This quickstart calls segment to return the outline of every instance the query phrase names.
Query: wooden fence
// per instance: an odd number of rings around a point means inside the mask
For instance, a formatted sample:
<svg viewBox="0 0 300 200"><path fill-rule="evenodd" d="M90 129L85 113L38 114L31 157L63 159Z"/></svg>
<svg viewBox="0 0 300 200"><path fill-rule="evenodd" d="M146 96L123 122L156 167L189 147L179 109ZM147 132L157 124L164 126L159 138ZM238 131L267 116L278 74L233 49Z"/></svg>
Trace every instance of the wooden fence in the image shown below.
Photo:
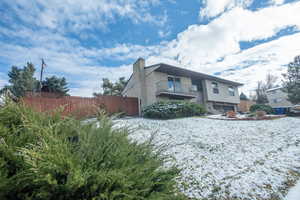
<svg viewBox="0 0 300 200"><path fill-rule="evenodd" d="M104 109L108 114L118 113L122 112L130 116L134 116L139 114L138 98L127 97L113 96L101 96L96 98L78 97L73 96L57 97L50 96L46 94L38 95L40 94L30 95L26 95L22 100L23 103L37 111L42 112L52 112L55 110L61 109L62 116L66 116L71 115L79 118L95 116L99 109Z"/></svg>

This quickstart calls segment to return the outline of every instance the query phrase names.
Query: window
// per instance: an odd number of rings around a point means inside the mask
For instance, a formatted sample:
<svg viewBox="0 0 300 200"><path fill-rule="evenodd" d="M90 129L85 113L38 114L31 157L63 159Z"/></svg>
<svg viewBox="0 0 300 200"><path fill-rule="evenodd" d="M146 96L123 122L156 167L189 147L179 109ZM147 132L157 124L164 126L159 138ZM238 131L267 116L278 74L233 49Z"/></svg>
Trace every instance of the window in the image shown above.
<svg viewBox="0 0 300 200"><path fill-rule="evenodd" d="M181 85L180 78L176 77L168 77L168 90L174 92L181 92Z"/></svg>
<svg viewBox="0 0 300 200"><path fill-rule="evenodd" d="M214 111L215 110L222 112L234 111L235 110L234 106L228 105L223 105L213 104Z"/></svg>
<svg viewBox="0 0 300 200"><path fill-rule="evenodd" d="M174 91L175 86L174 85L174 78L172 77L168 77L168 90L170 91Z"/></svg>
<svg viewBox="0 0 300 200"><path fill-rule="evenodd" d="M181 92L182 89L181 86L180 78L174 78L175 84L175 92Z"/></svg>
<svg viewBox="0 0 300 200"><path fill-rule="evenodd" d="M233 86L229 86L228 89L229 95L231 96L235 96L235 91Z"/></svg>
<svg viewBox="0 0 300 200"><path fill-rule="evenodd" d="M219 94L219 92L218 83L214 82L212 82L212 87L214 95L215 94Z"/></svg>
<svg viewBox="0 0 300 200"><path fill-rule="evenodd" d="M197 92L198 90L197 85L192 84L192 89L191 87L192 91Z"/></svg>
<svg viewBox="0 0 300 200"><path fill-rule="evenodd" d="M191 87L192 91L196 92L201 91L202 91L202 85L201 80L192 80L192 89Z"/></svg>

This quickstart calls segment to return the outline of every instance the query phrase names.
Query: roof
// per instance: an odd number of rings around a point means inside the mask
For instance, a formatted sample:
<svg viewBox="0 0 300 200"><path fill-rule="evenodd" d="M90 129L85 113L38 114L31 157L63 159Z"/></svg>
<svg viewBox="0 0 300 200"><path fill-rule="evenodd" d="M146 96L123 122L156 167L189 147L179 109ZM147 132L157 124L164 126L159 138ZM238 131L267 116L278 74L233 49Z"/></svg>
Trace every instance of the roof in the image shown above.
<svg viewBox="0 0 300 200"><path fill-rule="evenodd" d="M169 75L182 76L190 77L196 79L205 79L219 82L232 85L235 86L243 86L243 84L241 83L236 82L228 80L214 76L186 69L170 65L162 63L161 63L159 64L158 64L146 67L144 68L158 67L153 71L156 71L169 74Z"/></svg>
<svg viewBox="0 0 300 200"><path fill-rule="evenodd" d="M268 92L275 91L276 90L284 88L280 86L278 87L272 88L265 91Z"/></svg>

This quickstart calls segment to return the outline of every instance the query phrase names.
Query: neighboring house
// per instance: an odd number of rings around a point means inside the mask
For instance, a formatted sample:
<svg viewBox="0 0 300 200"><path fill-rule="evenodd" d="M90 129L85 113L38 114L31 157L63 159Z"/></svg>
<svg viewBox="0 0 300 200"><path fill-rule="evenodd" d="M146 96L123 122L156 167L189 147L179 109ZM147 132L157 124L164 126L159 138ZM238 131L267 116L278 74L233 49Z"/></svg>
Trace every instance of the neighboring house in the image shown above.
<svg viewBox="0 0 300 200"><path fill-rule="evenodd" d="M250 107L255 104L255 102L249 99L248 98L243 92L242 92L240 96L240 103L238 105L238 111L241 112L245 113L250 111Z"/></svg>
<svg viewBox="0 0 300 200"><path fill-rule="evenodd" d="M150 105L158 101L170 99L179 100L185 100L201 104L203 104L210 113L220 113L232 110L237 110L237 106L240 101L238 90L238 87L243 85L243 84L208 75L165 64L162 63L145 67L145 59L139 58L133 65L133 72L125 88L122 93L123 96L134 97L138 97L140 102L140 108Z"/></svg>
<svg viewBox="0 0 300 200"><path fill-rule="evenodd" d="M283 114L287 113L289 109L294 105L286 99L288 99L288 95L283 90L282 92L282 87L275 87L277 88L273 88L266 91L266 94L269 102L268 104L274 109L277 114Z"/></svg>
<svg viewBox="0 0 300 200"><path fill-rule="evenodd" d="M250 107L255 104L255 102L250 100L243 100L241 99L239 104L238 107L238 111L242 112L246 113L244 112L248 112L250 111Z"/></svg>

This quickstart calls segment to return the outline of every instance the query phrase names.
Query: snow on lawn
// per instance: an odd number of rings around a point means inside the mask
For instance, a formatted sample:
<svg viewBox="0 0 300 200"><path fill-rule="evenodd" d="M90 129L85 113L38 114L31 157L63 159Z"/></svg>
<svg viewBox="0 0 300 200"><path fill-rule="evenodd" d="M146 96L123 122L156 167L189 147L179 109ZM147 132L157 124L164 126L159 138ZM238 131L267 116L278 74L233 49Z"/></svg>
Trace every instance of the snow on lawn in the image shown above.
<svg viewBox="0 0 300 200"><path fill-rule="evenodd" d="M292 188L289 192L286 198L286 200L300 200L300 180L297 185Z"/></svg>
<svg viewBox="0 0 300 200"><path fill-rule="evenodd" d="M178 181L180 190L190 197L199 198L216 199L220 200L227 199L257 200L266 199L284 199L288 188L286 187L293 184L300 176L300 119L290 118L284 118L275 120L261 121L228 121L200 118L190 118L171 120L154 120L138 118L118 120L120 126L130 126L136 129L132 135L133 139L140 141L144 141L156 132L154 141L157 146L163 145L167 145L166 154L174 157L179 167L182 168L181 176Z"/></svg>

